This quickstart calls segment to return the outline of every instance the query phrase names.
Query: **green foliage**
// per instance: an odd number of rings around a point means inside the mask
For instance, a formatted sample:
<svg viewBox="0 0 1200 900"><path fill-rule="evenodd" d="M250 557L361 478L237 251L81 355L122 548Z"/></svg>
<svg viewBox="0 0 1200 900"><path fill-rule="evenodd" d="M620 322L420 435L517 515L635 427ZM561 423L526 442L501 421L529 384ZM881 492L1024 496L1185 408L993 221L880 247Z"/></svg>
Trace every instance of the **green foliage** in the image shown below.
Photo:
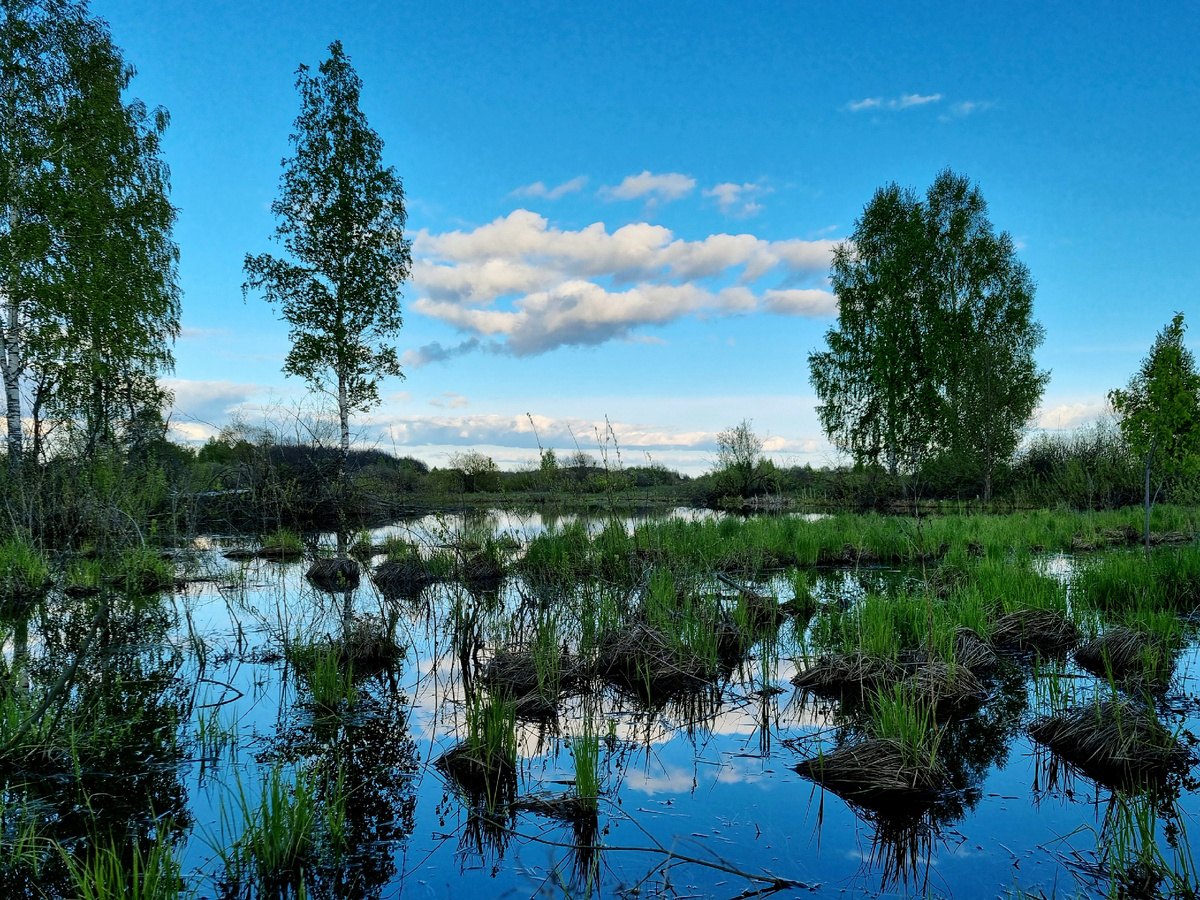
<svg viewBox="0 0 1200 900"><path fill-rule="evenodd" d="M303 105L291 139L296 155L285 162L279 197L271 207L279 222L275 234L293 261L266 254L246 255L244 291L261 290L269 302L278 304L291 329L292 344L283 370L308 382L316 390L329 393L338 404L343 464L349 453L349 414L367 410L379 402L378 384L384 376L401 376L395 347L388 343L400 330L399 286L408 278L411 263L410 246L402 235L406 218L402 182L392 168L382 166L382 143L359 108L361 83L339 41L334 43L315 77L302 65L296 78Z"/></svg>
<svg viewBox="0 0 1200 900"><path fill-rule="evenodd" d="M714 480L718 494L746 497L779 488L774 465L763 457L763 441L752 429L750 420L743 419L739 424L720 432L717 437L717 456Z"/></svg>
<svg viewBox="0 0 1200 900"><path fill-rule="evenodd" d="M213 846L224 862L228 881L233 884L257 883L264 888L300 883L305 868L317 853L317 829L320 818L315 786L310 778L299 772L289 785L281 768L275 766L265 777L257 797L249 797L240 781L237 786L236 807L231 808L222 802L221 811L222 836Z"/></svg>
<svg viewBox="0 0 1200 900"><path fill-rule="evenodd" d="M168 118L166 111L122 98L135 73L115 46L104 21L91 17L84 2L26 2L7 5L0 29L0 48L6 73L0 92L0 152L5 162L0 177L0 337L5 351L3 373L8 403L10 464L21 460L19 381L30 376L35 451L40 449L46 416L82 422L86 448L116 441L118 418L132 434L143 412L161 408L163 395L153 377L173 364L169 345L179 330L178 252L171 235L175 212L169 201L169 173L159 154Z"/></svg>
<svg viewBox="0 0 1200 900"><path fill-rule="evenodd" d="M499 483L497 466L491 458L474 450L451 455L448 461L449 467L458 473L461 479L462 489L465 493L488 492L497 490Z"/></svg>
<svg viewBox="0 0 1200 900"><path fill-rule="evenodd" d="M1010 458L1049 376L1037 370L1032 354L1043 338L1042 327L1032 320L1033 282L1026 267L1017 260L1011 236L994 234L982 195L968 180L947 170L940 173L922 202L913 191L894 184L879 189L856 224L851 240L837 247L830 277L839 301L839 324L826 334L828 349L809 356L812 383L821 402L817 410L828 439L860 463L886 467L889 472L919 473L927 458L948 452L973 461L988 500L995 470Z"/></svg>
<svg viewBox="0 0 1200 900"><path fill-rule="evenodd" d="M1150 515L1154 500L1151 490L1151 478L1156 469L1165 477L1185 477L1194 475L1200 467L1200 377L1193 354L1184 346L1184 316L1178 312L1170 323L1158 334L1150 353L1125 390L1116 389L1109 393L1110 401L1119 418L1122 432L1135 454L1142 458L1144 465L1144 500L1145 520L1144 537L1147 554L1150 547Z"/></svg>
<svg viewBox="0 0 1200 900"><path fill-rule="evenodd" d="M600 751L600 740L589 719L581 733L571 738L571 750L574 761L574 793L576 801L583 810L590 812L597 811L601 788L599 767Z"/></svg>
<svg viewBox="0 0 1200 900"><path fill-rule="evenodd" d="M15 536L0 544L0 599L9 598L24 598L32 596L44 590L49 585L49 568L44 556L34 548L21 536Z"/></svg>
<svg viewBox="0 0 1200 900"><path fill-rule="evenodd" d="M160 831L145 853L137 843L127 850L113 846L102 846L81 860L64 853L76 900L179 900L184 894L185 883L168 834Z"/></svg>
<svg viewBox="0 0 1200 900"><path fill-rule="evenodd" d="M304 551L303 539L295 530L284 527L280 527L262 537L262 545L264 549L269 548L275 551L282 556L301 556Z"/></svg>

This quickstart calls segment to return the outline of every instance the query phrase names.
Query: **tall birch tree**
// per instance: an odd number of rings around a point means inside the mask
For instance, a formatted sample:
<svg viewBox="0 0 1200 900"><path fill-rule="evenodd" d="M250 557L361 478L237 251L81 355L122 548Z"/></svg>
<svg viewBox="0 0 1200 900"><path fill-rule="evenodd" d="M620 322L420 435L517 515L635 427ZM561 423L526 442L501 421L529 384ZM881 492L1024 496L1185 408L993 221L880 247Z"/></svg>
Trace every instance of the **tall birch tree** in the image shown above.
<svg viewBox="0 0 1200 900"><path fill-rule="evenodd" d="M1163 478L1193 474L1200 468L1200 379L1194 355L1184 344L1184 314L1176 313L1171 322L1158 334L1149 354L1125 389L1110 390L1109 400L1118 416L1121 430L1132 449L1143 460L1144 500L1144 533L1145 553L1149 555L1151 543L1150 514L1159 489L1152 491L1152 479L1156 472Z"/></svg>
<svg viewBox="0 0 1200 900"><path fill-rule="evenodd" d="M1043 340L1043 329L1031 316L1035 287L1027 268L1017 259L1011 236L993 230L981 192L967 179L948 170L941 172L924 197L892 183L878 190L858 220L851 238L835 249L830 278L839 303L838 323L826 335L827 349L809 354L811 380L819 399L818 414L830 442L862 463L884 466L892 474L916 474L933 455L952 454L968 462L983 483L984 499L990 499L995 469L1010 458L1050 376L1037 368L1033 353Z"/></svg>
<svg viewBox="0 0 1200 900"><path fill-rule="evenodd" d="M282 317L290 326L291 346L283 372L303 378L313 389L332 395L338 408L343 473L349 454L351 413L368 410L379 402L378 385L384 376L403 377L392 340L401 328L400 288L409 275L411 263L410 244L403 235L406 216L401 178L382 162L382 142L358 106L362 84L339 41L333 43L315 75L303 64L296 74L302 108L290 139L295 156L284 160L280 196L271 207L278 221L274 236L291 258L246 254L244 293L259 289L268 301L279 305Z"/></svg>
<svg viewBox="0 0 1200 900"><path fill-rule="evenodd" d="M21 386L30 386L38 416L46 414L84 421L88 449L113 438L115 421L136 394L142 404L162 402L154 377L172 366L171 344L179 330L178 251L171 234L176 211L169 202L169 171L161 159L161 139L167 125L166 112L123 97L135 73L112 41L106 23L91 16L86 3L75 0L0 0L0 69L0 306L0 361L6 397L7 443L10 466L18 471L23 454Z"/></svg>

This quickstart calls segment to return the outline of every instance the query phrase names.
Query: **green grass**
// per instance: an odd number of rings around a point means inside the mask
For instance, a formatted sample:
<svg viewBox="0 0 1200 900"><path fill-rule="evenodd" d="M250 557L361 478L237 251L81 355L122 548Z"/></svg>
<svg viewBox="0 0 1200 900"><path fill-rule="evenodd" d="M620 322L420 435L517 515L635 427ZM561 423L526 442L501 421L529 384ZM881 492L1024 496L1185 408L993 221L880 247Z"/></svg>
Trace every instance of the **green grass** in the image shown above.
<svg viewBox="0 0 1200 900"><path fill-rule="evenodd" d="M50 580L49 566L44 555L19 536L15 536L0 544L0 599L26 597L40 593L48 587Z"/></svg>
<svg viewBox="0 0 1200 900"><path fill-rule="evenodd" d="M930 707L922 697L916 695L899 685L876 693L868 707L868 727L874 737L895 740L901 747L905 764L914 767L930 766L936 761L941 735Z"/></svg>
<svg viewBox="0 0 1200 900"><path fill-rule="evenodd" d="M321 716L336 715L354 704L358 694L354 679L353 660L347 659L339 646L329 641L306 640L301 638L288 643L286 655L292 663L301 682L308 690L313 709Z"/></svg>
<svg viewBox="0 0 1200 900"><path fill-rule="evenodd" d="M284 527L280 527L267 534L263 535L261 543L263 547L279 551L282 555L291 556L303 556L304 546L301 535L292 529Z"/></svg>
<svg viewBox="0 0 1200 900"><path fill-rule="evenodd" d="M318 828L321 818L314 783L301 772L290 783L278 765L268 772L256 796L249 796L239 780L233 806L222 801L220 810L221 836L211 844L225 865L227 880L234 885L258 884L262 889L302 883L304 870L318 854Z"/></svg>
<svg viewBox="0 0 1200 900"><path fill-rule="evenodd" d="M192 896L194 892L186 891L180 864L175 858L173 848L166 833L161 831L145 853L137 843L126 850L112 845L104 846L79 859L62 851L77 900L179 900L184 896Z"/></svg>
<svg viewBox="0 0 1200 900"><path fill-rule="evenodd" d="M571 751L574 762L574 795L577 802L583 810L595 813L598 809L598 803L601 792L601 781L599 765L600 755L600 739L589 721L585 726L582 732L571 739Z"/></svg>
<svg viewBox="0 0 1200 900"><path fill-rule="evenodd" d="M514 706L508 699L496 696L483 697L477 694L468 705L466 711L467 737L466 741L470 754L488 771L515 770L517 758L517 736Z"/></svg>
<svg viewBox="0 0 1200 900"><path fill-rule="evenodd" d="M117 585L132 594L147 594L159 592L173 587L175 582L175 566L171 560L164 559L158 551L150 547L139 547L122 551L115 563L113 579Z"/></svg>
<svg viewBox="0 0 1200 900"><path fill-rule="evenodd" d="M1071 551L1081 544L1124 545L1123 535L1138 525L1140 510L1126 509L1106 512L1030 511L1004 515L974 514L926 515L918 521L906 516L840 513L812 522L794 516L708 519L699 521L663 520L640 523L631 538L620 523L611 523L593 538L579 521L534 537L522 561L522 570L533 578L561 580L597 575L616 582L637 582L641 576L634 551L690 572L720 570L749 573L786 567L852 560L889 564L914 564L956 554L1005 563L1010 557L1043 551ZM1194 533L1200 523L1193 508L1163 506L1155 510L1154 530Z"/></svg>

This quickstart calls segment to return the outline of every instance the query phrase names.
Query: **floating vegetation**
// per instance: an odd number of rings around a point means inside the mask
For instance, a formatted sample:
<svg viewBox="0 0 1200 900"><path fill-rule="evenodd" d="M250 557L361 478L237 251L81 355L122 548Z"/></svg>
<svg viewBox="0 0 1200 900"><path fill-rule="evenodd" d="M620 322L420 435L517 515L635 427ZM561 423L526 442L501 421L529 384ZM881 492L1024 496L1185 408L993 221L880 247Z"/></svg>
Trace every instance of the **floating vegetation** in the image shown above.
<svg viewBox="0 0 1200 900"><path fill-rule="evenodd" d="M468 702L466 710L466 738L444 753L437 761L437 766L464 789L473 802L482 802L490 813L508 804L515 796L517 781L517 766L516 716L512 701L494 696L477 696Z"/></svg>
<svg viewBox="0 0 1200 900"><path fill-rule="evenodd" d="M929 896L931 871L957 895L1010 883L1011 858L1038 854L1054 877L1078 876L1081 891L1191 897L1196 874L1171 859L1187 839L1170 803L1194 817L1198 800L1185 749L1195 728L1196 635L1178 598L1187 597L1193 547L1125 548L1135 516L1034 512L1009 516L846 516L654 521L470 511L459 528L453 513L342 537L310 534L308 546L351 548L330 573L332 598L305 585L306 561L232 568L220 559L219 539L197 540L185 556L188 587L173 595L144 594L120 553L52 556L50 589L18 617L0 618L0 896L138 896L136 884L164 884L164 896L380 896L449 877L455 893L596 895L638 884L660 894L681 883L680 868L706 865L737 878L782 865L759 883L775 890L818 868L829 883L904 896ZM1125 798L1146 798L1136 817L1090 831L1105 794L1070 782L1080 770ZM1077 538L1105 549L1099 557L1033 556L1032 545L1066 550ZM1048 843L1055 834L1089 844L1054 865ZM1160 530L1191 530L1194 514L1172 510L1155 521ZM945 864L961 838L976 847L969 866ZM357 560L373 581L356 591L342 564ZM778 850L808 825L819 831L805 849ZM176 564L150 546L136 554L171 574ZM791 766L822 789L784 790ZM1028 730L1039 749L1029 782L1022 740ZM840 556L854 563L818 570L815 562ZM1081 630L1091 639L1068 658Z"/></svg>
<svg viewBox="0 0 1200 900"><path fill-rule="evenodd" d="M1160 784L1173 772L1187 764L1187 752L1159 720L1152 707L1124 696L1105 697L1038 719L1029 726L1029 735L1087 774L1103 784L1146 786Z"/></svg>
<svg viewBox="0 0 1200 900"><path fill-rule="evenodd" d="M1056 609L1046 608L1028 608L1017 610L1001 617L995 622L992 638L996 646L1006 650L1024 653L1037 653L1045 655L1061 655L1068 652L1079 643L1081 637L1079 629L1066 615Z"/></svg>
<svg viewBox="0 0 1200 900"><path fill-rule="evenodd" d="M900 681L904 676L904 668L893 659L857 652L830 654L823 656L792 678L793 685L820 695L842 699L860 700Z"/></svg>
<svg viewBox="0 0 1200 900"><path fill-rule="evenodd" d="M1110 629L1077 649L1074 655L1080 666L1102 677L1120 679L1136 679L1148 684L1164 685L1170 678L1174 663L1174 647L1160 636L1125 626L1119 626Z"/></svg>
<svg viewBox="0 0 1200 900"><path fill-rule="evenodd" d="M958 626L954 632L954 659L958 664L976 673L992 671L997 665L999 660L990 643L986 641L972 628L965 626Z"/></svg>
<svg viewBox="0 0 1200 900"><path fill-rule="evenodd" d="M258 558L279 561L291 561L301 559L304 553L304 546L301 536L293 530L285 528L281 528L263 537L263 545L255 554Z"/></svg>
<svg viewBox="0 0 1200 900"><path fill-rule="evenodd" d="M386 599L415 598L423 589L434 581L428 567L418 554L412 553L396 557L390 557L376 567L371 574L371 580Z"/></svg>
<svg viewBox="0 0 1200 900"><path fill-rule="evenodd" d="M356 560L346 557L329 557L316 560L307 571L306 576L313 585L328 592L340 592L357 588L360 578L360 567Z"/></svg>
<svg viewBox="0 0 1200 900"><path fill-rule="evenodd" d="M983 684L970 668L964 665L950 664L935 660L918 665L900 684L911 695L928 700L938 714L947 716L960 714L981 704L987 697L987 692Z"/></svg>
<svg viewBox="0 0 1200 900"><path fill-rule="evenodd" d="M944 787L942 766L934 756L916 753L902 741L894 738L867 738L857 740L799 763L795 768L797 772L850 801L868 806L889 805L929 798Z"/></svg>

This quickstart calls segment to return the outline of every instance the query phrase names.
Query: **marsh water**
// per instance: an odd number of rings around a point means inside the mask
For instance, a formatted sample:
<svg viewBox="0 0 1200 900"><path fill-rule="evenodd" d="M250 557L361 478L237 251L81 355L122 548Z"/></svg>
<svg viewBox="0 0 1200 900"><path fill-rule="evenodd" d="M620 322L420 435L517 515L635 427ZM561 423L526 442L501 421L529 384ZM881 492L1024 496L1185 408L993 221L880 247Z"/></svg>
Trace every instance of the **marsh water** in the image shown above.
<svg viewBox="0 0 1200 900"><path fill-rule="evenodd" d="M420 897L741 897L769 887L766 874L790 882L779 896L1049 896L1105 895L1114 889L1105 874L1114 831L1132 821L1172 866L1190 866L1188 835L1200 834L1200 794L1187 776L1164 796L1129 795L1093 782L1030 741L1025 728L1046 707L1048 692L1069 689L1083 697L1106 686L1068 661L1047 667L1006 662L976 715L947 726L941 750L954 788L928 807L889 815L851 804L795 772L794 766L843 740L849 725L835 703L804 694L790 685L805 652L807 623L791 619L716 683L649 708L633 695L609 687L565 698L556 716L517 721L517 804L484 809L436 764L463 736L471 675L507 637L507 625L546 599L515 574L485 597L454 583L434 584L403 600L385 600L365 575L354 590L323 592L304 578L310 561L227 560L223 553L246 542L235 536L210 535L178 553L188 581L126 624L134 658L126 710L139 718L125 749L114 755L88 816L118 818L136 798L142 832L154 821L172 830L186 876L200 898L223 896L225 867L217 848L233 845L268 773L336 770L346 786L350 860L307 873L307 896ZM399 666L361 679L354 703L332 714L318 710L284 650L290 640L337 636L359 621L392 621L405 652ZM495 511L479 517L431 516L374 530L374 543L394 534L433 547L468 528L507 533L516 547L556 521ZM885 592L920 574L887 567L820 568L807 581L819 603L845 609L865 590ZM554 804L533 802L571 791L576 741L586 727L599 736L599 813L592 822L556 815ZM1186 744L1200 731L1197 649L1193 634L1157 707L1163 723ZM784 572L747 586L787 601L794 585ZM1076 563L1070 556L1046 556L1039 565L1065 580ZM464 651L463 611L487 608ZM35 657L46 649L36 623L30 625L27 650ZM313 535L309 552L338 547L337 535ZM684 518L712 514L681 509L669 515ZM55 791L47 787L40 800L52 809Z"/></svg>

